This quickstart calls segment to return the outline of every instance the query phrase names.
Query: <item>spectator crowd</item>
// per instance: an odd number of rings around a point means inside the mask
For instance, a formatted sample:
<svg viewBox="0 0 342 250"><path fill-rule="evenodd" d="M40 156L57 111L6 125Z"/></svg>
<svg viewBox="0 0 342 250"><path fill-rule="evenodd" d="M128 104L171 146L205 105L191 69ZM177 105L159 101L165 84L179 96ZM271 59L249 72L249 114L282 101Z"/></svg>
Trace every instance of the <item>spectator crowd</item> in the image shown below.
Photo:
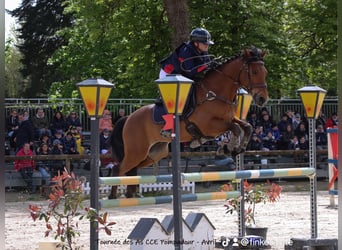
<svg viewBox="0 0 342 250"><path fill-rule="evenodd" d="M66 116L59 110L55 111L50 120L43 108L37 108L33 117L28 116L30 112L12 109L6 120L7 136L12 152L17 155L52 155L75 154L83 154L85 150L82 143L82 125L78 114L74 111L69 112ZM250 111L246 120L253 126L253 133L247 146L247 150L261 150L265 151L274 150L290 150L309 149L308 141L309 137L308 130L308 122L304 115L290 110L285 113L278 119L274 118L267 108L263 108L260 112ZM30 192L35 192L36 188L32 186L32 171L39 171L43 179L43 184L49 185L49 179L65 169L65 160L34 161L16 160L15 163L15 170L19 172L27 183ZM120 109L117 115L113 116L111 111L105 109L99 121L100 151L102 155L111 155L109 138L117 120L125 115L125 109ZM327 117L321 112L316 122L316 141L317 149L327 149L327 128L337 126L338 119L336 111ZM102 161L102 165L109 169L109 175L115 164L112 159L108 158ZM228 142L227 133L217 138L218 145L222 145Z"/></svg>
<svg viewBox="0 0 342 250"><path fill-rule="evenodd" d="M6 126L7 130L6 139L9 142L10 148L7 153L18 156L47 155L82 154L86 153L82 141L82 125L78 114L74 111L69 112L66 117L61 111L56 110L50 120L43 108L37 108L34 115L30 118L29 111L12 109L6 120ZM39 161L19 159L14 161L14 170L20 173L27 185L27 190L31 193L35 193L38 187L34 186L33 175L35 171L40 172L43 185L49 185L51 178L63 172L67 163L63 160L45 160ZM103 115L99 120L100 150L103 154L111 154L110 149L109 136L114 127L114 123L125 114L121 108L117 115L113 119L110 110L104 110ZM111 159L102 162L111 169L114 165ZM73 164L71 164L70 171L73 171Z"/></svg>

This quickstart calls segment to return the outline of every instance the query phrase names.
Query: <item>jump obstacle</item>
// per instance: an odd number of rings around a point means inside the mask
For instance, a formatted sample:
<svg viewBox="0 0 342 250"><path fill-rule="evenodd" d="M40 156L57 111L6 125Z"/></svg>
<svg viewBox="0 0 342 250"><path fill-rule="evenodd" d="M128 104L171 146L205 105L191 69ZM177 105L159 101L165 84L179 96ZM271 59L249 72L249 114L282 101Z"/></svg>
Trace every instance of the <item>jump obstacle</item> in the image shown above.
<svg viewBox="0 0 342 250"><path fill-rule="evenodd" d="M338 165L338 129L336 128L329 128L327 129L328 141L328 156L329 178L328 191L330 195L330 207L336 207L335 202L335 195L338 195L338 190L335 189L335 181L337 180L338 174L337 163Z"/></svg>
<svg viewBox="0 0 342 250"><path fill-rule="evenodd" d="M190 173L182 173L182 183L191 182L224 181L238 179L256 179L269 178L292 177L310 177L315 175L315 168L287 168L285 169L273 169L251 170L232 171L212 172ZM125 185L135 185L149 183L172 182L172 175L161 175L157 176L150 175L146 176L134 176L112 177L99 177L99 185L110 185L114 186ZM130 198L107 200L99 200L99 205L100 209L104 208L117 207L135 206L155 204L172 203L172 196L158 196L156 197ZM240 197L240 191L231 191L229 192L213 192L189 194L182 195L182 202L204 200L214 200Z"/></svg>

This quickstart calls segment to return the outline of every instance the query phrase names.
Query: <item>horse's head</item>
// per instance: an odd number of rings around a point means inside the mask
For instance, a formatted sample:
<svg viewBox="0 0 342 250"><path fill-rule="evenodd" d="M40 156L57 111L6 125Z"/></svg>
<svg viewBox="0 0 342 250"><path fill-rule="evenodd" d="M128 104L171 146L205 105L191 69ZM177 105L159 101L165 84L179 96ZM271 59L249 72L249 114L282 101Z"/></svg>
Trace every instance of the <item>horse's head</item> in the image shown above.
<svg viewBox="0 0 342 250"><path fill-rule="evenodd" d="M268 100L269 96L268 95L266 80L267 71L264 65L263 60L267 52L254 47L255 48L249 49L244 49L242 53L242 60L243 64L240 70L239 77L239 82L241 86L248 91L248 93L252 95L255 103L260 106L264 105Z"/></svg>

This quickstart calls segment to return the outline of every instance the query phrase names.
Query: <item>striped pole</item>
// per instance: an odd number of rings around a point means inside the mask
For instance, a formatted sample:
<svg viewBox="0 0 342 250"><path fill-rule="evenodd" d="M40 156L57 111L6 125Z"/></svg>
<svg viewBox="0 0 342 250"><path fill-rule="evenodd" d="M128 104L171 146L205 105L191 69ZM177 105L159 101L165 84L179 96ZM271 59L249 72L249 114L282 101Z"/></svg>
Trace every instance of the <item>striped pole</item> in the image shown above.
<svg viewBox="0 0 342 250"><path fill-rule="evenodd" d="M239 179L249 179L272 178L288 177L303 176L313 176L316 171L312 168L286 168L282 169L272 169L252 170L232 171L212 172L190 173L183 173L182 178L183 182L185 181L196 182L217 181ZM172 175L161 175L157 176L133 176L111 177L99 177L99 185L133 185L151 183L172 182Z"/></svg>
<svg viewBox="0 0 342 250"><path fill-rule="evenodd" d="M117 207L138 206L143 205L160 204L171 203L173 200L172 195L168 196L147 197L141 198L125 198L121 199L99 200L101 209L104 208ZM230 191L228 192L212 192L192 194L183 194L181 198L182 202L198 201L209 200L214 200L225 199L236 198L240 196L240 191Z"/></svg>

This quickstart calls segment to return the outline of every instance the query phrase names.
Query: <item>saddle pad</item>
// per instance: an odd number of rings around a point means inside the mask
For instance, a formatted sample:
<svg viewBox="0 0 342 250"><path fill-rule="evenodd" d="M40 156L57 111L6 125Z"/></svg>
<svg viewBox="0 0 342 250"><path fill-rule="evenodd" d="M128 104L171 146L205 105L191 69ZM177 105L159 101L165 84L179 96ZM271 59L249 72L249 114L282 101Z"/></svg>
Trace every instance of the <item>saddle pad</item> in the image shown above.
<svg viewBox="0 0 342 250"><path fill-rule="evenodd" d="M162 116L166 114L167 114L166 107L165 109L164 105L155 105L153 109L152 115L152 119L155 124L165 124L165 122Z"/></svg>

